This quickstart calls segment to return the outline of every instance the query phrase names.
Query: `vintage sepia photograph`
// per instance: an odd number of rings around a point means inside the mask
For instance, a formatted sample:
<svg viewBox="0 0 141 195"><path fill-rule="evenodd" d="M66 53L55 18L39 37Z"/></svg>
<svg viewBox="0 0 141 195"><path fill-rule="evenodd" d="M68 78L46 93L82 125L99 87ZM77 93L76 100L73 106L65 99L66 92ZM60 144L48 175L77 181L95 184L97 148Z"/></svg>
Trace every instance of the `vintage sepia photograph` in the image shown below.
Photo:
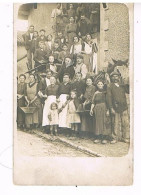
<svg viewBox="0 0 141 195"><path fill-rule="evenodd" d="M133 137L131 125L133 111L131 107L132 103L133 71L133 60L132 37L133 21L130 19L133 14L133 4L115 3L71 3L36 3L14 4L14 11L14 109L15 113L14 122L14 182L21 185L25 184L30 185L73 185L77 181L76 185L128 185L132 183L132 164L131 166L133 147ZM124 171L114 183L112 179L106 182L106 178L100 182L93 180L87 181L78 174L74 183L69 180L55 180L56 170L59 177L61 169L58 164L65 157L74 161L78 159L86 163L85 160L108 159L108 163L115 163L112 159L116 160L123 165L130 164L125 171L125 179L124 176ZM50 180L44 178L40 171L43 162L45 158L49 160L51 158L55 169L53 169L54 173ZM102 161L97 162L96 166L100 166ZM92 168L92 162L86 166ZM34 168L32 174L30 167ZM77 171L72 170L72 175ZM71 165L65 162L66 166ZM75 169L80 165L76 164ZM32 159L32 163L27 162ZM50 165L45 168L50 169ZM35 168L38 163L37 169Z"/></svg>

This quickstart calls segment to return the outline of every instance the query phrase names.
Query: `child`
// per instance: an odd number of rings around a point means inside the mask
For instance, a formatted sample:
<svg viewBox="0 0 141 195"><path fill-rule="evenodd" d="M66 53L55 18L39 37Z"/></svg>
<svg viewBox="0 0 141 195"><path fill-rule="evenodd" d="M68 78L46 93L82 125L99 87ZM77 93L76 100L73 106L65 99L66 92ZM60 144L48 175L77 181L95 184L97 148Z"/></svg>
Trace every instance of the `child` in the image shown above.
<svg viewBox="0 0 141 195"><path fill-rule="evenodd" d="M101 140L103 145L107 143L108 136L108 132L109 133L107 128L106 127L106 112L108 115L108 112L106 106L106 91L104 89L104 84L102 80L98 80L96 84L97 90L94 94L92 101L91 110L90 109L90 114L92 117L94 113L96 126L95 130L95 134L97 139L95 139L94 143L99 143Z"/></svg>
<svg viewBox="0 0 141 195"><path fill-rule="evenodd" d="M77 98L76 91L74 90L73 89L70 93L70 100L68 104L68 113L69 123L72 131L78 132L80 121L80 117L78 113L76 113L76 111L79 105L79 100Z"/></svg>
<svg viewBox="0 0 141 195"><path fill-rule="evenodd" d="M53 102L50 107L50 111L48 115L48 116L50 123L50 127L51 135L57 135L57 130L59 121L58 117L59 119L58 111L58 107L57 103Z"/></svg>

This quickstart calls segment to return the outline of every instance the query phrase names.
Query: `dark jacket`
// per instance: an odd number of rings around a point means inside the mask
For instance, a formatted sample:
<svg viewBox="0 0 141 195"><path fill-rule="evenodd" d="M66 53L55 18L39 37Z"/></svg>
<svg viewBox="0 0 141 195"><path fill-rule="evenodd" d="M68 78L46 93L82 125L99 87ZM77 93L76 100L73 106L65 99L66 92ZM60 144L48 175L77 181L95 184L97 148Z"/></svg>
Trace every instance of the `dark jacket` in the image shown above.
<svg viewBox="0 0 141 195"><path fill-rule="evenodd" d="M113 83L111 83L107 89L107 96L106 96L108 108L110 109L113 108L117 113L121 113L126 110L127 110L128 107L127 106L126 95L124 94L129 93L129 85L119 85L119 87L118 87Z"/></svg>
<svg viewBox="0 0 141 195"><path fill-rule="evenodd" d="M66 67L66 65L62 65L58 73L57 77L58 77L60 82L64 81L63 80L63 76L66 72L67 73L69 74L71 79L73 79L75 73L74 68L74 66L73 65Z"/></svg>

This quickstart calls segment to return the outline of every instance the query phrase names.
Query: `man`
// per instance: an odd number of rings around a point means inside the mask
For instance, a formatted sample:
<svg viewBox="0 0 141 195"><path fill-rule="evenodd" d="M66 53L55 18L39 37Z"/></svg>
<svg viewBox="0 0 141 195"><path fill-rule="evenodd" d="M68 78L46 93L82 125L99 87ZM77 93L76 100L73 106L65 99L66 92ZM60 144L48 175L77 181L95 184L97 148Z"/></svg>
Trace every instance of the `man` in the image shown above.
<svg viewBox="0 0 141 195"><path fill-rule="evenodd" d="M123 141L127 143L129 142L129 123L128 108L126 98L126 93L129 93L129 85L127 84L121 85L120 82L120 76L118 72L112 72L110 76L112 81L107 89L107 102L109 110L111 114L112 124L112 135L113 141L112 139L111 143L115 143L119 141Z"/></svg>
<svg viewBox="0 0 141 195"><path fill-rule="evenodd" d="M77 94L77 97L81 99L82 99L83 95L84 95L86 86L85 82L86 81L82 79L82 74L80 72L76 72L78 73L75 73L75 79L72 83L71 88L72 90L76 90Z"/></svg>
<svg viewBox="0 0 141 195"><path fill-rule="evenodd" d="M81 55L77 55L77 62L75 68L74 66L75 72L75 74L79 72L82 74L82 79L85 79L88 72L87 66L83 63L83 56Z"/></svg>
<svg viewBox="0 0 141 195"><path fill-rule="evenodd" d="M44 45L47 40L46 36L45 35L45 30L43 29L40 30L40 35L37 40L37 44L39 49L39 43L40 41L44 42Z"/></svg>
<svg viewBox="0 0 141 195"><path fill-rule="evenodd" d="M47 52L44 48L45 45L43 41L40 41L39 44L39 48L37 49L36 50L34 54L34 58L33 58L35 62L35 67L37 67L41 65L46 65L47 61L48 57L48 56ZM45 68L41 67L37 70L42 71L46 69L46 66L44 67Z"/></svg>
<svg viewBox="0 0 141 195"><path fill-rule="evenodd" d="M34 49L33 43L34 33L34 27L32 24L29 28L28 32L24 35L25 45L26 51L27 49L27 64L28 70L32 69L32 60Z"/></svg>
<svg viewBox="0 0 141 195"><path fill-rule="evenodd" d="M79 36L82 37L83 41L84 40L87 33L91 33L91 24L89 19L85 17L85 14L82 14L79 22L78 23L77 31Z"/></svg>
<svg viewBox="0 0 141 195"><path fill-rule="evenodd" d="M53 9L52 14L51 12L51 17L52 21L50 22L54 25L52 25L52 29L53 29L55 35L58 31L62 30L61 29L60 27L62 26L60 25L62 22L62 12L61 3L58 3L57 6L57 8Z"/></svg>

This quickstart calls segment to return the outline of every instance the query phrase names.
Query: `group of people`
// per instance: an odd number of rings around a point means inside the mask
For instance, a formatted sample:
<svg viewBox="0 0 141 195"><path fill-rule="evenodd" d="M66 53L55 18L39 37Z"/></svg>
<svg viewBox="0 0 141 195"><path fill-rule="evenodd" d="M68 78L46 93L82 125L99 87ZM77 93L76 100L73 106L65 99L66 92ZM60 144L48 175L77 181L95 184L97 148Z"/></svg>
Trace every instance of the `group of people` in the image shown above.
<svg viewBox="0 0 141 195"><path fill-rule="evenodd" d="M106 144L107 142L114 143L120 141L129 142L129 124L128 107L126 99L126 93L129 93L129 85L121 83L121 76L119 72L115 71L108 73L97 72L97 56L98 48L96 43L92 37L92 32L98 31L97 21L94 21L99 14L98 7L89 7L90 12L86 12L87 7L82 4L75 9L73 4L70 4L69 9L64 11L59 3L56 9L52 11L52 15L51 16L55 22L53 28L55 31L55 35L51 35L45 36L45 30L41 28L39 36L33 25L29 27L29 31L24 35L25 47L27 49L28 80L30 81L26 84L26 75L22 73L19 77L19 82L17 88L17 123L19 128L25 128L28 130L34 128L43 128L45 132L55 135L62 133L82 135L89 135L95 138L94 143L101 143ZM26 115L21 108L25 107L34 108L34 112ZM62 32L62 18L68 16L70 23L66 24ZM84 32L86 23L90 25L84 34ZM32 63L32 55L35 63L33 68ZM91 13L87 17L85 13ZM92 22L89 21L93 21L93 25L91 26Z"/></svg>

